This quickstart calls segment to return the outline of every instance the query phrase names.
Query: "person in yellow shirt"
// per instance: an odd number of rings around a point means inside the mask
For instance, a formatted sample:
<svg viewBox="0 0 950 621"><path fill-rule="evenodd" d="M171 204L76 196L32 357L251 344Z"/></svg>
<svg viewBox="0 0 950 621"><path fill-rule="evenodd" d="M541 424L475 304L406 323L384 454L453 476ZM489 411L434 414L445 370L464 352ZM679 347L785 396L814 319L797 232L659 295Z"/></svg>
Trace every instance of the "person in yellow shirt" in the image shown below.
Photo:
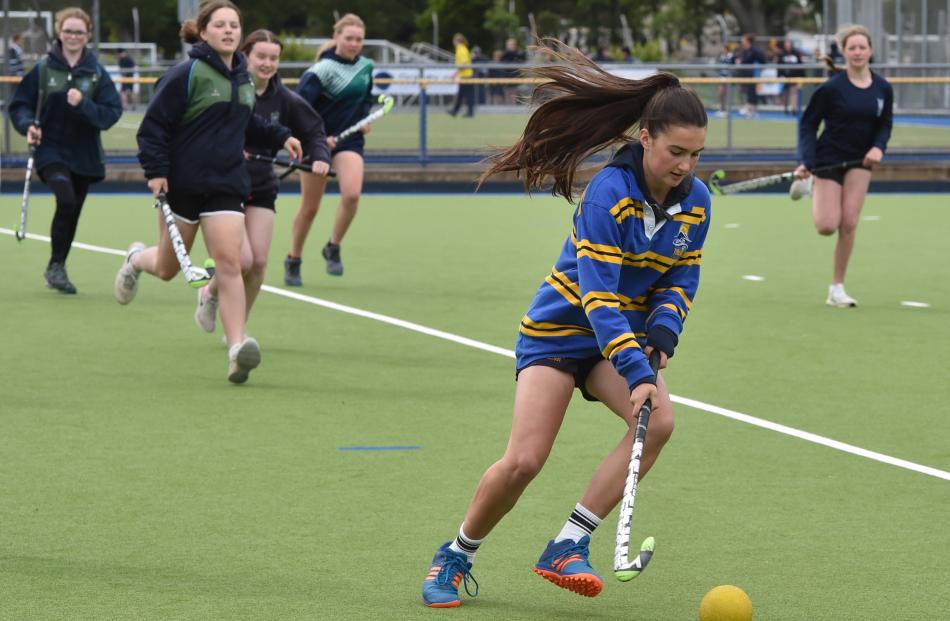
<svg viewBox="0 0 950 621"><path fill-rule="evenodd" d="M474 77L474 72L471 66L471 57L466 37L460 33L456 33L453 37L453 44L455 48L455 63L458 69L455 78L460 79L466 79ZM467 109L466 117L474 117L475 85L460 83L453 107L448 113L453 117L457 115L464 101Z"/></svg>

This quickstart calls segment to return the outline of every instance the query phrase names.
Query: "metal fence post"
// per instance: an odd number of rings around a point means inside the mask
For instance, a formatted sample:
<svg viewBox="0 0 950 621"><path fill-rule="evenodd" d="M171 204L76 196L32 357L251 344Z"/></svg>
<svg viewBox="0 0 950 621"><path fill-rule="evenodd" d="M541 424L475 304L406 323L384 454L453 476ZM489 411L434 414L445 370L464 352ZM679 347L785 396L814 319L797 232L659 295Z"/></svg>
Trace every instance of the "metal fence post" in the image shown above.
<svg viewBox="0 0 950 621"><path fill-rule="evenodd" d="M419 84L420 90L419 145L419 160L421 165L425 166L428 160L427 155L427 102L428 98L427 89L427 84L423 76L424 71L420 68L420 80Z"/></svg>

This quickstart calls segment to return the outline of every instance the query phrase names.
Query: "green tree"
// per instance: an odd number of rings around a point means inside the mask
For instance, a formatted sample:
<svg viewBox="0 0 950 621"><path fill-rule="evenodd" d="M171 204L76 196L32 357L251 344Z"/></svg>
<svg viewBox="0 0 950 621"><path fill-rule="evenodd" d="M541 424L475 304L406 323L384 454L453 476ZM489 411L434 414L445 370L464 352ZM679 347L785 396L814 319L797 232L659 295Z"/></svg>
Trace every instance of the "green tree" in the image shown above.
<svg viewBox="0 0 950 621"><path fill-rule="evenodd" d="M507 0L494 0L494 5L485 12L485 19L484 23L485 29L493 35L493 43L495 48L500 49L502 48L506 39L517 35L519 26L519 20L516 14L509 13Z"/></svg>

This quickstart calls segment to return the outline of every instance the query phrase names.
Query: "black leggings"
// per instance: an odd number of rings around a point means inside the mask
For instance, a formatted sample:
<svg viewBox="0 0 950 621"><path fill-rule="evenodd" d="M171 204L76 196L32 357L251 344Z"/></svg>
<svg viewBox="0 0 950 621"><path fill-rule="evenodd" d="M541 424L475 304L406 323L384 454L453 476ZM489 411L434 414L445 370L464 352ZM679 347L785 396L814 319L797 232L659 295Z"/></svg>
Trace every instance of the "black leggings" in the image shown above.
<svg viewBox="0 0 950 621"><path fill-rule="evenodd" d="M464 103L467 108L467 115L472 116L474 111L475 95L475 84L460 84L458 88L458 92L455 99L452 111L453 114L457 114Z"/></svg>
<svg viewBox="0 0 950 621"><path fill-rule="evenodd" d="M56 207L51 226L51 254L50 263L65 263L77 229L79 217L91 183L89 178L74 174L63 164L56 163L45 167L40 173L41 177L54 194L56 199Z"/></svg>

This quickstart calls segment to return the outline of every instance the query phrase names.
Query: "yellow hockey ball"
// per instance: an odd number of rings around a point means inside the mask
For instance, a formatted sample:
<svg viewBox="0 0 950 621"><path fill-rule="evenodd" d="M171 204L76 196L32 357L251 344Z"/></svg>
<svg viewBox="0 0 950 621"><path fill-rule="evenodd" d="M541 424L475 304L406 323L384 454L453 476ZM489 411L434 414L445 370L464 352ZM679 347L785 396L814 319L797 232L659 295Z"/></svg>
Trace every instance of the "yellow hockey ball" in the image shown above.
<svg viewBox="0 0 950 621"><path fill-rule="evenodd" d="M700 605L699 617L700 621L751 621L753 616L752 602L748 596L741 588L731 585L721 585L710 590L703 598Z"/></svg>

